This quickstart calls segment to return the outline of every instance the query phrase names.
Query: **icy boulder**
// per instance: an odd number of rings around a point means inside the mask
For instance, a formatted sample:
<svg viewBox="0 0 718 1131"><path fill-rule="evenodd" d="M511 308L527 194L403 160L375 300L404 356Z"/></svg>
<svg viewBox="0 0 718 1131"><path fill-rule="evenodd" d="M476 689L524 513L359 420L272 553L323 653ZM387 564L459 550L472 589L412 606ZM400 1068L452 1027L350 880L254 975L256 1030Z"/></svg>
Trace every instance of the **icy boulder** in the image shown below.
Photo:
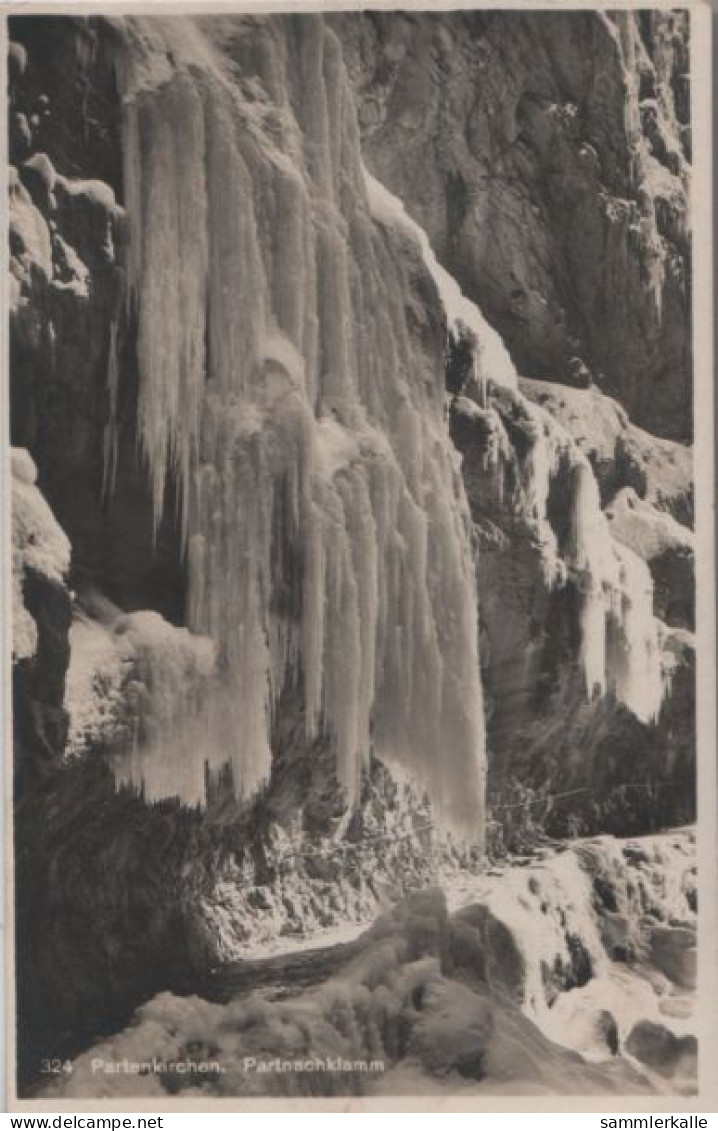
<svg viewBox="0 0 718 1131"><path fill-rule="evenodd" d="M37 625L23 595L23 587L30 572L39 580L54 586L62 586L70 563L70 543L36 484L37 472L33 460L25 449L14 449L11 456L12 483L13 625L13 657L18 660L30 658L35 654L38 642Z"/></svg>
<svg viewBox="0 0 718 1131"><path fill-rule="evenodd" d="M72 755L106 753L116 755L115 766L119 781L133 783L138 760L147 756L149 772L168 775L178 793L182 790L180 748L199 740L199 733L186 718L178 727L177 704L181 702L186 711L192 704L198 717L215 664L215 652L210 640L173 625L153 610L126 614L95 592L84 595L83 606L77 610L71 632L71 656L67 682L66 704L70 718L68 752Z"/></svg>
<svg viewBox="0 0 718 1131"><path fill-rule="evenodd" d="M693 630L695 621L695 539L692 531L678 522L670 515L657 510L651 503L639 497L633 488L627 487L618 492L605 511L613 537L634 551L650 568L654 584L654 607L657 615L669 625Z"/></svg>
<svg viewBox="0 0 718 1131"><path fill-rule="evenodd" d="M695 1079L697 1068L697 1043L695 1037L690 1035L678 1037L663 1025L648 1021L643 1021L636 1024L630 1033L627 1043L627 1049L636 1059L664 1077L668 1077L680 1086Z"/></svg>
<svg viewBox="0 0 718 1131"><path fill-rule="evenodd" d="M414 1027L408 1052L418 1058L429 1074L441 1076L457 1073L461 1076L480 1080L485 1073L484 1059L494 1030L494 1015L488 1000L458 983L439 979L423 988L420 999L421 1015Z"/></svg>
<svg viewBox="0 0 718 1131"><path fill-rule="evenodd" d="M36 467L27 451L15 448L12 452L11 521L12 533L12 644L15 703L15 768L19 789L28 776L42 773L62 756L67 730L67 718L63 706L65 678L69 657L69 634L72 601L65 581L70 562L70 543L36 484Z"/></svg>

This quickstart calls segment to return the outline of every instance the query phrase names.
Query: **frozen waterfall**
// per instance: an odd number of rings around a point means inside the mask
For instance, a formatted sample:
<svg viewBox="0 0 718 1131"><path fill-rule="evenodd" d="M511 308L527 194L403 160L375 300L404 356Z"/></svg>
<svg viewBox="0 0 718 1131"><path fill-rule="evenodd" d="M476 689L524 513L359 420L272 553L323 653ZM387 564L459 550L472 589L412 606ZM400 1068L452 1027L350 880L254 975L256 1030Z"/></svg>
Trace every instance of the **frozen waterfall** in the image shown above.
<svg viewBox="0 0 718 1131"><path fill-rule="evenodd" d="M383 760L403 766L428 790L437 819L476 844L483 838L484 726L477 646L475 565L460 467L444 424L443 326L439 308L417 328L412 286L427 271L419 255L405 256L406 225L389 215L380 226L371 215L361 167L355 112L336 38L316 20L253 24L252 76L228 61L243 44L216 44L190 20L131 20L119 71L124 103L125 200L130 223L129 292L138 317L139 439L150 472L157 523L175 484L190 569L188 626L216 642L222 685L203 708L193 768L174 760L171 736L146 754L167 761L169 773L149 772L135 759L134 781L151 799L171 794L195 804L198 778L229 763L237 797L250 798L271 775L273 719L284 690L300 690L308 739L324 732L336 751L337 776L351 805L358 799L362 771L373 747Z"/></svg>

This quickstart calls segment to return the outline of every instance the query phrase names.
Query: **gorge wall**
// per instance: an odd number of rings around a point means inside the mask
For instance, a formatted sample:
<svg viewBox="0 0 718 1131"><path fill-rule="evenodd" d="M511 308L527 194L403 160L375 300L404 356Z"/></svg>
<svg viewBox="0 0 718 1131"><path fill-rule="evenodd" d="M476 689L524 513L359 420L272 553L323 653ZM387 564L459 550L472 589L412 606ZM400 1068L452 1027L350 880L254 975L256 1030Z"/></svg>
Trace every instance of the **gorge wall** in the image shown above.
<svg viewBox="0 0 718 1131"><path fill-rule="evenodd" d="M333 16L357 95L363 154L374 174L402 199L429 236L439 258L502 334L521 375L581 385L590 382L622 402L636 423L660 435L687 442L693 432L690 309L690 49L688 12L544 14L481 11L449 14L415 13Z"/></svg>
<svg viewBox="0 0 718 1131"><path fill-rule="evenodd" d="M680 17L470 13L180 20L13 18L10 66L11 428L15 459L17 878L24 1072L47 1047L76 1047L88 1007L113 1028L132 1004L236 952L245 941L358 917L445 869L473 863L484 835L484 774L488 773L489 845L517 847L526 833L640 832L692 819L694 802L691 399L688 174L687 28Z"/></svg>

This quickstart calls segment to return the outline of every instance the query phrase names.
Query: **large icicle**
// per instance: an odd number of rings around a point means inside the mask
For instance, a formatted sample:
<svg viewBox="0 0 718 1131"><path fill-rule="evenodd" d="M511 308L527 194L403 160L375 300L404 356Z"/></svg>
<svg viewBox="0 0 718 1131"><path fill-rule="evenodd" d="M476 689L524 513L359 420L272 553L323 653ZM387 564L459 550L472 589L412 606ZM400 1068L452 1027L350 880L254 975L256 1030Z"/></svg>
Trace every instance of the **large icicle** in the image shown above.
<svg viewBox="0 0 718 1131"><path fill-rule="evenodd" d="M203 715L202 735L193 727L197 773L173 775L174 739L147 754L166 766L133 765L131 776L151 799L189 789L188 803L197 803L204 773L229 764L238 797L252 796L270 776L273 714L286 687L302 690L307 738L326 733L336 749L337 775L352 805L371 751L406 768L430 793L437 819L476 844L483 836L484 732L478 657L475 570L468 513L458 461L444 425L443 334L429 315L421 333L406 317L418 271L430 271L451 320L481 318L438 266L422 233L393 207L377 211L378 188L371 186L371 209L361 169L356 120L337 41L319 20L263 21L237 31L238 41L224 52L227 23L130 20L130 43L119 71L125 102L125 199L131 227L130 276L139 319L140 439L149 465L158 522L170 478L178 487L184 516L190 587L188 625L215 640L222 680ZM240 39L255 36L251 76L227 59L249 57ZM491 376L515 380L504 357Z"/></svg>
<svg viewBox="0 0 718 1131"><path fill-rule="evenodd" d="M653 584L647 565L629 549L613 540L607 520L601 509L598 486L590 464L581 455L574 470L574 488L569 561L581 580L581 656L589 695L611 691L643 722L656 720L664 695L664 690L657 622L653 613Z"/></svg>

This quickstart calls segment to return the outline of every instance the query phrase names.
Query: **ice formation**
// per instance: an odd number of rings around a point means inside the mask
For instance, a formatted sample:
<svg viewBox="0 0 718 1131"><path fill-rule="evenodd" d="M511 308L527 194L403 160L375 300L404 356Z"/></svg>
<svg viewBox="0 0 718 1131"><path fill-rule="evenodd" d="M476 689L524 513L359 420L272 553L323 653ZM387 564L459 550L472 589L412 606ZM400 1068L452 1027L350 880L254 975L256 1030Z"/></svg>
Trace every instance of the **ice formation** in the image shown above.
<svg viewBox="0 0 718 1131"><path fill-rule="evenodd" d="M124 616L113 628L119 653L131 657L137 699L133 723L134 739L130 755L123 753L114 760L118 780L131 784L141 780L146 794L153 799L179 794L187 805L201 805L205 802L206 782L205 759L197 753L203 749L211 719L207 712L208 692L215 665L215 651L210 639L169 624L156 612L142 611Z"/></svg>
<svg viewBox="0 0 718 1131"><path fill-rule="evenodd" d="M97 592L84 592L81 608L76 609L71 632L71 657L67 674L65 704L70 719L66 755L70 757L100 750L111 756L118 780L130 784L141 779L149 796L172 796L180 782L183 799L199 804L205 799L205 763L196 756L207 727L206 708L207 694L215 669L215 650L209 639L168 623L157 612L143 611L125 614ZM163 755L168 739L172 750L171 761Z"/></svg>
<svg viewBox="0 0 718 1131"><path fill-rule="evenodd" d="M601 509L597 482L588 461L582 455L574 468L574 485L568 560L579 581L580 595L581 658L588 695L603 695L608 689L642 721L651 722L657 718L665 694L657 622L653 612L653 585L648 567L633 551L612 538L607 519Z"/></svg>
<svg viewBox="0 0 718 1131"><path fill-rule="evenodd" d="M174 764L172 740L151 756L167 760L166 773L138 765L134 778L151 798L174 793L194 804L203 773L230 763L236 795L248 798L266 782L270 773L273 716L284 689L301 691L308 737L328 732L336 750L338 778L352 804L372 745L385 760L408 767L429 792L438 818L478 844L482 838L484 729L477 646L475 567L460 467L444 425L443 333L428 321L417 331L406 313L421 256L405 257L406 224L392 209L379 226L372 217L361 169L355 114L336 38L317 20L292 23L198 25L188 20L129 21L118 72L124 100L125 204L130 222L129 298L138 316L139 433L150 473L157 523L170 481L176 485L189 565L189 628L216 641L223 678L191 767ZM256 78L229 63L250 33Z"/></svg>
<svg viewBox="0 0 718 1131"><path fill-rule="evenodd" d="M475 405L466 398L458 398L456 411L482 418L485 431L485 472L504 511L520 515L528 523L540 553L545 583L551 587L563 586L571 578L579 593L579 659L588 698L611 693L645 723L656 720L666 691L658 624L653 612L653 583L647 564L627 545L612 536L612 527L602 509L598 485L591 464L562 426L549 413L513 390L493 391L486 409ZM551 492L557 488L561 493L561 507L566 513L566 529L558 531L549 507ZM507 434L504 420L511 418L520 427L526 442L520 457ZM510 497L504 497L505 464L512 465Z"/></svg>
<svg viewBox="0 0 718 1131"><path fill-rule="evenodd" d="M29 273L33 267L47 279L52 278L52 247L48 228L40 212L35 206L29 193L23 184L15 167L10 165L8 179L9 200L8 206L9 233L18 252L13 257L12 269L10 273L10 289L9 296L10 308L13 313L24 304L21 291L22 276Z"/></svg>
<svg viewBox="0 0 718 1131"><path fill-rule="evenodd" d="M601 505L598 485L590 463L556 422L537 406L524 402L524 407L535 423L535 437L526 460L525 492L542 539L549 580L562 585L569 575L579 588L580 662L589 699L610 692L646 724L657 719L665 692L658 623L653 612L653 582L647 565L632 550L614 539ZM562 471L570 484L568 534L564 541L557 538L549 520L548 505L551 482Z"/></svg>

